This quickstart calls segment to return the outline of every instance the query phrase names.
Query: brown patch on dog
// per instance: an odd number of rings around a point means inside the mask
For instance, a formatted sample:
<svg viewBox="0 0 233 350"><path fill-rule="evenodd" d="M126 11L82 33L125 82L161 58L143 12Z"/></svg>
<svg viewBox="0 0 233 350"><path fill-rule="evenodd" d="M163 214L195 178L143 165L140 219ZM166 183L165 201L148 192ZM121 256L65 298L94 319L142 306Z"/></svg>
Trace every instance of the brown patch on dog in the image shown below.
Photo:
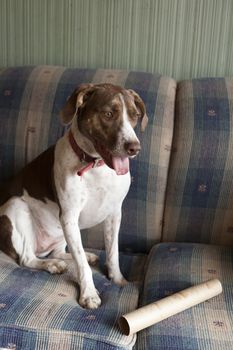
<svg viewBox="0 0 233 350"><path fill-rule="evenodd" d="M50 199L52 201L56 201L56 195L53 172L54 156L54 151L55 147L53 146L47 150L40 155L19 172L14 178L10 180L0 188L0 206L6 202L12 197L20 197L23 195L23 191L26 190L28 194L36 199L46 202L46 199Z"/></svg>
<svg viewBox="0 0 233 350"><path fill-rule="evenodd" d="M128 90L119 86L105 83L106 84L83 84L72 93L60 113L62 121L66 124L71 122L74 116L78 116L77 120L80 131L88 138L92 141L96 139L104 144L107 149L113 150L117 140L116 138L119 130L122 125L122 104L121 97L124 100L132 127L135 128L139 119L141 122L141 130L144 131L148 122L145 106L139 95L133 90Z"/></svg>
<svg viewBox="0 0 233 350"><path fill-rule="evenodd" d="M133 98L137 109L137 114L141 120L141 130L144 131L145 131L146 127L148 123L148 117L146 113L146 110L145 105L142 99L141 98L134 90L130 89L128 90L127 90ZM129 104L130 105L133 103ZM135 116L135 111L134 114ZM129 114L130 116L130 113Z"/></svg>
<svg viewBox="0 0 233 350"><path fill-rule="evenodd" d="M0 250L2 251L13 259L18 263L19 261L19 256L16 251L12 243L12 234L13 228L11 222L7 216L6 215L2 215L1 217L0 215Z"/></svg>
<svg viewBox="0 0 233 350"><path fill-rule="evenodd" d="M79 129L83 135L90 139L91 141L95 140L101 142L109 151L113 150L117 142L117 136L122 126L123 121L122 116L123 109L122 102L120 98L121 88L114 86L105 84L103 85L97 85L95 89L83 105L79 108L77 121Z"/></svg>
<svg viewBox="0 0 233 350"><path fill-rule="evenodd" d="M95 90L94 85L92 84L81 84L78 88L74 90L72 94L68 98L66 103L62 109L59 114L60 114L61 121L66 125L70 123L77 112L79 107L85 102L85 100L90 93Z"/></svg>
<svg viewBox="0 0 233 350"><path fill-rule="evenodd" d="M131 126L135 128L138 122L141 121L141 130L144 131L148 120L146 113L145 106L142 100L137 93L132 90L128 90L116 85L107 84L85 84L76 89L67 101L63 109L60 114L64 123L71 120L75 117L80 132L93 143L95 149L100 155L108 166L113 169L113 157L124 157L136 155L140 149L140 144L138 140L126 141L122 140L126 143L121 145L119 149L119 136L124 122L123 117L123 109L125 104Z"/></svg>

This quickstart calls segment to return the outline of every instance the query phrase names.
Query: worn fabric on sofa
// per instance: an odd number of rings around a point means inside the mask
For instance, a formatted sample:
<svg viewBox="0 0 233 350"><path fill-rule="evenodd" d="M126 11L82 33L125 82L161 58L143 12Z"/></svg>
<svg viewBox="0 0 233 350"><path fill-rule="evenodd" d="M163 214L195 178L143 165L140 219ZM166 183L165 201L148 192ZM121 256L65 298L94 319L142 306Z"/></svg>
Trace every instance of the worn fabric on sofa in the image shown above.
<svg viewBox="0 0 233 350"><path fill-rule="evenodd" d="M154 247L151 252L149 258L143 292L141 298L140 305L148 304L189 287L193 285L198 284L213 278L218 278L222 283L223 289L223 293L216 297L194 307L171 317L149 328L138 333L136 349L141 350L155 349L160 350L229 350L233 348L233 277L233 250L228 247L199 244L183 243L162 243Z"/></svg>
<svg viewBox="0 0 233 350"><path fill-rule="evenodd" d="M96 310L86 310L80 307L77 302L78 294L78 288L73 263L69 267L68 272L61 275L51 275L47 272L20 267L4 254L0 252L0 348L27 350L73 350L79 349L88 350L92 349L109 350L131 349L136 340L136 335L129 337L122 335L119 329L117 321L121 314L130 311L137 307L140 288L142 283L146 256L138 255L120 254L121 269L131 283L121 289L109 281L105 275L106 270L104 265L105 259L105 253L95 251L100 257L100 268L94 268L93 272L95 285L99 292L103 304Z"/></svg>
<svg viewBox="0 0 233 350"><path fill-rule="evenodd" d="M175 128L170 170L168 184L164 222L163 241L177 241L209 243L233 246L233 135L232 131L233 117L233 79L208 78L206 79L196 79L179 83L176 97Z"/></svg>
<svg viewBox="0 0 233 350"><path fill-rule="evenodd" d="M120 238L120 248L126 251L148 252L154 243L160 241L165 193L173 130L174 107L176 83L171 79L147 73L117 70L72 69L68 68L51 66L21 67L8 68L0 71L0 182L11 176L50 145L55 143L59 137L63 135L65 129L61 124L58 117L59 112L68 97L76 87L82 83L98 83L107 82L120 85L137 91L145 102L149 119L149 125L143 135L138 127L139 137L142 141L142 150L137 159L131 162L132 184L130 191L124 204L122 224ZM97 229L88 230L88 234L83 234L84 245L93 248L103 248L102 226Z"/></svg>

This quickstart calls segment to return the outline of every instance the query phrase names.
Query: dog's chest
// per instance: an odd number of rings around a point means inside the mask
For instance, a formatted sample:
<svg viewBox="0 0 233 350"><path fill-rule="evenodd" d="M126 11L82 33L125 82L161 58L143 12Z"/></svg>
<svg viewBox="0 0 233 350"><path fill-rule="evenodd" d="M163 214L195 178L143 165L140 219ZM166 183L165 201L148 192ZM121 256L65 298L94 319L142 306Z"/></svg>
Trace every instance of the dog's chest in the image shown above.
<svg viewBox="0 0 233 350"><path fill-rule="evenodd" d="M130 183L130 173L122 176L117 176L114 171L110 170L106 166L101 169L97 169L97 171L91 171L84 176L81 180L82 191L84 198L84 204L82 209L80 215L79 225L81 229L90 227L95 225L101 222L109 215L113 214L121 208L122 202L126 195L129 189Z"/></svg>

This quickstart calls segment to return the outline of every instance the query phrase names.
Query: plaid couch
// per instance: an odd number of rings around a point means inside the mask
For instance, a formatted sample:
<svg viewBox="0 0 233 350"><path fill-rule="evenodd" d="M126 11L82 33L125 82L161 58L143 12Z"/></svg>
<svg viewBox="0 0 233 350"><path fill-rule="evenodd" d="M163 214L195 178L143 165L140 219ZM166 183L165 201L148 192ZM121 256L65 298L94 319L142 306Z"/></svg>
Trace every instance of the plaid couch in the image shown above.
<svg viewBox="0 0 233 350"><path fill-rule="evenodd" d="M63 275L51 275L45 272L20 267L4 254L0 252L0 349L44 350L91 349L111 350L115 349L200 350L214 349L229 350L233 348L233 131L233 79L198 79L176 83L173 79L147 73L117 70L74 69L54 66L28 66L0 69L0 183L7 179L59 138L67 130L59 123L58 112L75 87L84 82L109 82L136 90L144 100L149 118L149 124L144 134L139 136L142 141L142 150L139 156L131 162L132 185L123 207L123 216L119 239L121 270L131 283L121 289L106 278L102 225L82 232L83 245L100 256L99 266L93 269L94 281L102 300L102 306L96 310L84 310L77 304L78 292L73 263ZM222 281L223 293L215 298L161 322L132 336L123 335L120 331L117 322L121 314L193 285L217 277Z"/></svg>

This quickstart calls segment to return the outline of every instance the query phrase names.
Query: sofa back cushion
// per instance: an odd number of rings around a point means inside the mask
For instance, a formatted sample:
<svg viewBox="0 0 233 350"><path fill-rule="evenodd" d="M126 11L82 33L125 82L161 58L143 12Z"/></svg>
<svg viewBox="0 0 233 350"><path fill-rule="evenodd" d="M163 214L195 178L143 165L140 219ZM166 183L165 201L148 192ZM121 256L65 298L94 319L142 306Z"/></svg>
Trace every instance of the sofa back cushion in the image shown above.
<svg viewBox="0 0 233 350"><path fill-rule="evenodd" d="M233 243L233 123L233 80L220 78L210 78L185 81L178 84L176 102L175 125L171 164L169 176L164 222L163 241L172 241L197 242L229 245Z"/></svg>
<svg viewBox="0 0 233 350"><path fill-rule="evenodd" d="M145 103L149 120L147 130L142 134L139 127L137 132L142 142L142 150L137 158L131 162L132 185L124 205L120 239L121 248L125 250L144 252L149 250L153 243L159 241L161 237L161 228L168 168L173 130L173 118L176 83L171 79L147 73L116 70L75 69L52 66L30 66L26 67L17 67L0 70L0 182L10 177L49 146L55 143L65 132L65 128L61 124L58 117L59 112L68 97L79 84L88 82L97 83L107 82L123 86L130 89L134 89L141 96ZM102 226L83 233L83 239L85 246L96 248L103 248Z"/></svg>

